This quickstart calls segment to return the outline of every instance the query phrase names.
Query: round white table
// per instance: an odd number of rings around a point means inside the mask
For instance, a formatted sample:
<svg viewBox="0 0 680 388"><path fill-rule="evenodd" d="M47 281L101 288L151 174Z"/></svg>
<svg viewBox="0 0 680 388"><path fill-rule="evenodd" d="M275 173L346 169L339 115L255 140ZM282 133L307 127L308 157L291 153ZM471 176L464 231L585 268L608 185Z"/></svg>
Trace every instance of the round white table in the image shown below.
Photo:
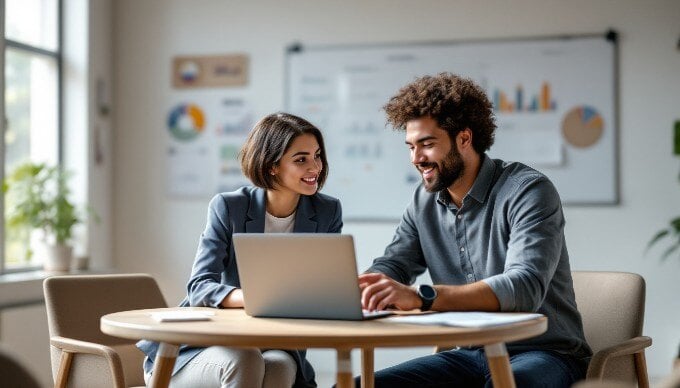
<svg viewBox="0 0 680 388"><path fill-rule="evenodd" d="M207 310L216 314L208 321L182 322L158 322L151 317L151 313L181 309L171 308L125 311L106 315L101 318L101 331L109 335L131 339L146 339L161 343L154 365L151 387L168 387L179 345L246 347L290 349L315 348L332 348L337 350L337 388L353 387L350 351L354 349L362 349L362 387L373 387L373 349L379 347L440 346L484 346L495 388L515 387L505 343L537 336L547 330L547 319L543 317L517 323L485 328L465 328L442 326L429 326L398 323L381 319L365 321L353 321L263 318L250 317L241 309L190 308L194 310Z"/></svg>

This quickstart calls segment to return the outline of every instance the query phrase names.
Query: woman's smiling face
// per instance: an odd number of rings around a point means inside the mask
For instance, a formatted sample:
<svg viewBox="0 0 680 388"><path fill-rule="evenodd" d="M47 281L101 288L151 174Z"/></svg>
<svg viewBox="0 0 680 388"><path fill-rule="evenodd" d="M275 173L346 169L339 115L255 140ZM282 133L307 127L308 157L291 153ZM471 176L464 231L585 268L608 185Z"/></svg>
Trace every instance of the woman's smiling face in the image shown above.
<svg viewBox="0 0 680 388"><path fill-rule="evenodd" d="M320 173L324 167L321 157L319 145L315 136L311 134L304 134L294 138L288 149L284 154L281 159L272 169L271 173L275 175L277 179L276 190L281 191L291 191L298 194L305 195L312 195L318 191L318 178Z"/></svg>

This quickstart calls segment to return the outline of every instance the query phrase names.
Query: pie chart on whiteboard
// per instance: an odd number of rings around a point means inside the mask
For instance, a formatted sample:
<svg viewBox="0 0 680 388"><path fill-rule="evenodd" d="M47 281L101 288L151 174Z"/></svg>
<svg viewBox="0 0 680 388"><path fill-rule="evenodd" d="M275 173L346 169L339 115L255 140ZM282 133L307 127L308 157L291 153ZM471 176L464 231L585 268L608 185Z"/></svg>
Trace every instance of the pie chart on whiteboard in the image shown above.
<svg viewBox="0 0 680 388"><path fill-rule="evenodd" d="M604 131L604 121L601 115L592 107L584 105L573 108L567 112L562 121L562 133L566 141L571 145L577 148L585 148L595 145L600 139Z"/></svg>
<svg viewBox="0 0 680 388"><path fill-rule="evenodd" d="M189 141L193 139L203 132L205 125L205 117L203 111L197 106L193 104L180 104L173 109L169 114L167 123L169 131L174 138L181 141Z"/></svg>

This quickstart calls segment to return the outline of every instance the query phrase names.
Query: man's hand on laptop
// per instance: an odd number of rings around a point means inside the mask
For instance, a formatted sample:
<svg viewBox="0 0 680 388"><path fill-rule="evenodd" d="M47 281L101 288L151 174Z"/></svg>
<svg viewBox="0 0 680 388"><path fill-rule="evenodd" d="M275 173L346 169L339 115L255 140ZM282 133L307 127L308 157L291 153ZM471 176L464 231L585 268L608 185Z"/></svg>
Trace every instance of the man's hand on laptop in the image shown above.
<svg viewBox="0 0 680 388"><path fill-rule="evenodd" d="M390 308L395 308L401 310L411 310L420 308L422 302L414 289L406 285L400 283L381 273L365 273L358 276L361 292L361 300L363 308L370 311L377 310L384 310Z"/></svg>

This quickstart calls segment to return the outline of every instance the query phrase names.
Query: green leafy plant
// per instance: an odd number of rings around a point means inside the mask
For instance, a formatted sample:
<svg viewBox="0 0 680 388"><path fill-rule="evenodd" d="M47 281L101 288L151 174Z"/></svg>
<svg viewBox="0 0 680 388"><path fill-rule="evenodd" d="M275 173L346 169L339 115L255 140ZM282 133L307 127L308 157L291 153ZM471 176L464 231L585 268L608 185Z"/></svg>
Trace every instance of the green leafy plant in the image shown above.
<svg viewBox="0 0 680 388"><path fill-rule="evenodd" d="M660 241L670 239L673 243L666 248L661 257L662 261L666 259L680 248L680 217L676 217L670 221L668 226L655 234L648 244L647 249L648 250ZM674 151L674 155L680 155L680 120L675 122L674 131L674 142L675 146Z"/></svg>
<svg viewBox="0 0 680 388"><path fill-rule="evenodd" d="M661 258L663 261L680 248L680 217L676 217L670 221L668 226L655 234L648 244L647 251L661 240L666 240L670 239L672 243L664 251ZM680 120L676 120L674 124L674 128L673 132L674 136L674 143L673 153L676 157L680 155Z"/></svg>
<svg viewBox="0 0 680 388"><path fill-rule="evenodd" d="M5 222L8 231L18 233L31 229L42 229L45 241L62 245L66 244L72 239L72 226L85 221L69 198L70 194L67 182L71 174L58 167L50 166L28 162L17 166L5 179L3 183L3 190L5 194L6 212Z"/></svg>
<svg viewBox="0 0 680 388"><path fill-rule="evenodd" d="M655 244L663 239L666 240L671 238L672 244L665 249L661 256L662 260L666 259L672 254L680 248L680 216L671 220L668 227L658 232L651 240L648 245L647 249L651 248Z"/></svg>

